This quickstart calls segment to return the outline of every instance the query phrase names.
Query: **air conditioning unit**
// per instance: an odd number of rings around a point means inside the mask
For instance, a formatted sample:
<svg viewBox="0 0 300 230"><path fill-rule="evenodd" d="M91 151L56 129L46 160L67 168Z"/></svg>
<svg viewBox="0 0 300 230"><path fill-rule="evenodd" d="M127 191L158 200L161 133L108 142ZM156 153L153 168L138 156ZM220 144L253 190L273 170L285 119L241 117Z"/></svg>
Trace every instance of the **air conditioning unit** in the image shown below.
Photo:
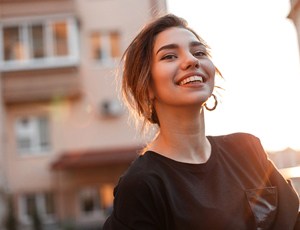
<svg viewBox="0 0 300 230"><path fill-rule="evenodd" d="M114 99L110 99L112 100L106 100L102 102L101 101L100 108L100 112L102 116L107 117L117 117L123 114L123 109L122 105L119 100Z"/></svg>

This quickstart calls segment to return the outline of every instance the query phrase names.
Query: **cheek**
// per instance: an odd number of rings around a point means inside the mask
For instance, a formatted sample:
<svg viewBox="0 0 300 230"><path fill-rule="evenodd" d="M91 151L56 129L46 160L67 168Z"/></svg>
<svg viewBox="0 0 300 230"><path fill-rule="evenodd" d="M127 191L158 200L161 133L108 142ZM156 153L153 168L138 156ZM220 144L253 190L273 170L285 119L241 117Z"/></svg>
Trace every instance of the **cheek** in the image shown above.
<svg viewBox="0 0 300 230"><path fill-rule="evenodd" d="M215 77L216 69L216 68L212 61L208 59L204 66L204 68L206 72L209 76L210 78L214 78Z"/></svg>
<svg viewBox="0 0 300 230"><path fill-rule="evenodd" d="M159 66L155 63L156 64L152 64L150 69L151 79L152 82L155 81L156 77L157 79L157 73L158 75L160 71L159 70Z"/></svg>
<svg viewBox="0 0 300 230"><path fill-rule="evenodd" d="M152 100L153 98L156 94L157 90L157 86L159 85L159 81L161 80L161 75L160 77L161 72L158 66L159 65L152 65L151 70L151 79L150 88Z"/></svg>
<svg viewBox="0 0 300 230"><path fill-rule="evenodd" d="M156 65L151 67L151 93L152 99L158 99L163 97L170 92L170 88L174 86L173 85L172 76L173 72L169 70L171 69L165 68L165 66Z"/></svg>
<svg viewBox="0 0 300 230"><path fill-rule="evenodd" d="M203 66L202 66L204 70L207 74L209 77L209 85L210 83L211 87L214 87L215 85L215 80L216 68L212 61L211 60L207 60L207 61L204 66L204 63Z"/></svg>
<svg viewBox="0 0 300 230"><path fill-rule="evenodd" d="M171 76L171 70L164 65L156 64L157 65L153 65L151 69L151 73L153 84L156 86L160 85L165 84L170 80Z"/></svg>

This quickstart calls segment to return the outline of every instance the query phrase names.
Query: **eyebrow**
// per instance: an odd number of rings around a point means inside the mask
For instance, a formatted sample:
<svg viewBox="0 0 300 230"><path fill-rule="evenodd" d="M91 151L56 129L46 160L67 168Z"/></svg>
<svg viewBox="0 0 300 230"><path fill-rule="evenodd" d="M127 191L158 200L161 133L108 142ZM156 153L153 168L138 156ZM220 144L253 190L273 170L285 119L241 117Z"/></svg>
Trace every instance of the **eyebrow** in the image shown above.
<svg viewBox="0 0 300 230"><path fill-rule="evenodd" d="M170 44L160 47L156 53L157 55L160 51L164 50L169 49L177 49L179 46L176 44ZM203 46L205 45L199 41L194 41L190 43L190 47Z"/></svg>

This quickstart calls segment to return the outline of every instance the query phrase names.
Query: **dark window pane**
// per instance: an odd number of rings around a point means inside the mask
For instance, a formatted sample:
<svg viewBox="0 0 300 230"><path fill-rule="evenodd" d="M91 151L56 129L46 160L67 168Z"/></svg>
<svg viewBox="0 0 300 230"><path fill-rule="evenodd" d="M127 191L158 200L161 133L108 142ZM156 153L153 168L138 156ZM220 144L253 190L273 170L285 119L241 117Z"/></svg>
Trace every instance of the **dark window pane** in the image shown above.
<svg viewBox="0 0 300 230"><path fill-rule="evenodd" d="M45 211L47 215L53 215L55 213L54 202L54 198L53 193L45 193L44 197L45 199L45 209L46 209Z"/></svg>
<svg viewBox="0 0 300 230"><path fill-rule="evenodd" d="M31 28L32 47L32 52L33 58L40 58L45 57L45 53L44 48L45 47L44 40L44 29L42 25L33 25Z"/></svg>
<svg viewBox="0 0 300 230"><path fill-rule="evenodd" d="M49 145L49 128L48 121L47 117L42 117L37 121L39 122L38 129L39 127L38 133L39 131L40 142L40 146L43 148L47 148Z"/></svg>
<svg viewBox="0 0 300 230"><path fill-rule="evenodd" d="M22 44L19 32L19 27L15 26L16 27L7 27L3 29L4 43L4 60L8 61L9 60L19 60L24 59L24 45Z"/></svg>
<svg viewBox="0 0 300 230"><path fill-rule="evenodd" d="M27 195L25 199L26 205L26 213L28 216L32 216L36 208L36 204L35 197L34 195Z"/></svg>

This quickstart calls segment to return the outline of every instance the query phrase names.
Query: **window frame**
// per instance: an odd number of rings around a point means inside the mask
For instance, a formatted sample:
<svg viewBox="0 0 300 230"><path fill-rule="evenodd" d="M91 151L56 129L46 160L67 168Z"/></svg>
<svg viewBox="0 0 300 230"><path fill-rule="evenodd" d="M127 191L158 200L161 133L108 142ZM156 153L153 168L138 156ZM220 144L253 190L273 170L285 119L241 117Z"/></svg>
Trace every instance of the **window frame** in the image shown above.
<svg viewBox="0 0 300 230"><path fill-rule="evenodd" d="M81 218L96 218L100 215L101 215L103 211L101 207L101 203L99 191L99 187L95 186L88 186L86 187L82 187L78 192L78 204L79 214ZM92 193L92 196L94 204L95 207L93 211L89 212L84 212L82 208L82 205L84 197L85 196L84 193ZM98 201L98 206L97 204Z"/></svg>
<svg viewBox="0 0 300 230"><path fill-rule="evenodd" d="M95 30L97 31L92 31L90 34L90 44L91 59L98 64L105 65L109 65L107 66L113 65L115 61L119 60L121 55L121 33L117 30ZM100 52L105 54L104 57L100 58L96 58L94 54L96 53L92 44L93 36L98 36L98 44L99 50L103 50L105 52ZM111 36L113 36L113 34L117 34L118 38L118 51L119 55L115 57L113 55L113 43L111 40ZM98 55L101 56L101 55L102 54Z"/></svg>
<svg viewBox="0 0 300 230"><path fill-rule="evenodd" d="M28 196L33 196L34 198L34 204L41 219L42 223L46 224L53 223L56 221L56 217L55 198L55 194L51 191L45 191L47 192L28 193L24 193L19 195L18 198L18 216L21 223L26 224L32 224L32 220L29 213L27 213L27 204L26 200ZM51 194L53 198L53 203L54 209L52 214L48 214L46 210L46 196L47 194Z"/></svg>
<svg viewBox="0 0 300 230"><path fill-rule="evenodd" d="M44 17L20 18L0 21L0 69L3 71L9 71L33 69L64 67L78 65L79 61L79 43L78 41L79 37L77 21L73 15L61 15L57 16L52 16ZM25 48L24 49L24 60L13 59L15 60L5 60L4 51L4 28L17 26L21 32L20 36ZM67 27L67 46L68 54L64 56L54 56L54 31L52 30L52 26L60 22L65 22ZM43 38L45 46L44 48L45 56L41 58L34 58L31 54L33 53L32 46L32 40L31 28L35 25L42 25L44 37Z"/></svg>
<svg viewBox="0 0 300 230"><path fill-rule="evenodd" d="M113 203L113 190L115 185L112 183L103 183L99 184L94 184L86 185L77 189L77 213L79 220L84 222L87 221L103 221L107 218L107 214L111 212ZM93 200L97 207L95 208L93 212L84 212L82 209L82 201L83 193L86 191L91 191L95 194Z"/></svg>
<svg viewBox="0 0 300 230"><path fill-rule="evenodd" d="M48 115L40 114L42 115L35 115L21 116L16 118L14 124L14 128L16 148L18 156L26 157L29 156L36 156L45 155L50 152L51 146L51 136L50 123L50 119ZM47 138L46 145L43 145L43 137L42 137L44 133L41 133L41 127L42 123L41 121L42 119L46 119L46 124L47 128L46 132ZM28 136L29 142L31 143L29 147L27 148L22 148L19 143L21 139L25 137L27 134ZM29 126L27 132L26 129L22 130L22 123L24 119L27 119L27 122L29 122ZM25 133L28 132L28 134Z"/></svg>

